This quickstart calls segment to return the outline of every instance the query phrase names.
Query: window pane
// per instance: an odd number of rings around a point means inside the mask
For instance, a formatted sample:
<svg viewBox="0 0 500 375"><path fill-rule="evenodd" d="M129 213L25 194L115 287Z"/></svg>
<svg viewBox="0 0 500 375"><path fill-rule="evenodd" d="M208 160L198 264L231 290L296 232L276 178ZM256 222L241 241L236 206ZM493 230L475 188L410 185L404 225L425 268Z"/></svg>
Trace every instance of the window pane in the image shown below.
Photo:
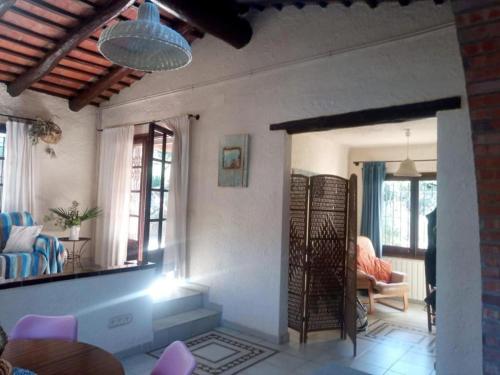
<svg viewBox="0 0 500 375"><path fill-rule="evenodd" d="M162 248L166 247L165 246L166 240L166 220L163 220L162 229L161 247Z"/></svg>
<svg viewBox="0 0 500 375"><path fill-rule="evenodd" d="M138 241L139 237L138 235L139 223L139 218L135 217L129 217L129 231L128 229L129 234L128 238L131 240Z"/></svg>
<svg viewBox="0 0 500 375"><path fill-rule="evenodd" d="M160 192L153 192L155 191L151 192L151 204L150 215L150 219L159 219L160 201Z"/></svg>
<svg viewBox="0 0 500 375"><path fill-rule="evenodd" d="M0 133L0 157L2 157L2 159L5 155L5 140L6 134L4 133Z"/></svg>
<svg viewBox="0 0 500 375"><path fill-rule="evenodd" d="M161 162L153 161L152 178L152 189L160 189L161 187L161 178L162 168L162 164Z"/></svg>
<svg viewBox="0 0 500 375"><path fill-rule="evenodd" d="M163 158L163 134L158 132L155 132L154 141L153 154L153 158L162 160Z"/></svg>
<svg viewBox="0 0 500 375"><path fill-rule="evenodd" d="M140 144L134 144L133 148L132 163L133 166L138 167L142 166L142 159L143 147L142 143L138 143Z"/></svg>
<svg viewBox="0 0 500 375"><path fill-rule="evenodd" d="M139 216L140 206L140 193L131 193L130 200L129 212L131 216L132 215Z"/></svg>
<svg viewBox="0 0 500 375"><path fill-rule="evenodd" d="M149 241L148 246L148 250L155 250L159 248L158 238L159 234L159 222L151 222L150 225Z"/></svg>
<svg viewBox="0 0 500 375"><path fill-rule="evenodd" d="M430 213L436 208L437 204L437 183L436 179L431 181L419 181L419 221L418 225L419 230L418 237L418 247L421 249L427 249L428 245L428 230L427 226L428 222L426 215Z"/></svg>
<svg viewBox="0 0 500 375"><path fill-rule="evenodd" d="M141 183L142 169L138 168L134 168L132 169L131 178L131 190L133 190L137 191L141 190Z"/></svg>
<svg viewBox="0 0 500 375"><path fill-rule="evenodd" d="M168 136L166 141L166 145L165 160L167 161L171 161L172 159L173 138L173 137Z"/></svg>
<svg viewBox="0 0 500 375"><path fill-rule="evenodd" d="M165 164L164 179L164 190L169 190L170 180L170 164L168 163Z"/></svg>
<svg viewBox="0 0 500 375"><path fill-rule="evenodd" d="M168 199L168 192L164 192L163 209L163 219L166 219L167 217Z"/></svg>
<svg viewBox="0 0 500 375"><path fill-rule="evenodd" d="M382 228L382 244L403 247L410 248L410 231L411 209L411 186L410 181L384 181L383 187Z"/></svg>

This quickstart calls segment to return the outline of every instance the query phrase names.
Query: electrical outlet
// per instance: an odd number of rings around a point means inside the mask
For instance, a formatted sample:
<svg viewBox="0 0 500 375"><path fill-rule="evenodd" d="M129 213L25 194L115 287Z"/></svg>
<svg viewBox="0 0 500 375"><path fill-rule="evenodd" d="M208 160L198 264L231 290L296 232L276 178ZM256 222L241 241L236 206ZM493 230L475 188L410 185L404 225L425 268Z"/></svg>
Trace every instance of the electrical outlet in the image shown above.
<svg viewBox="0 0 500 375"><path fill-rule="evenodd" d="M111 329L122 326L130 324L133 320L133 315L129 313L127 314L123 314L115 316L110 318L108 324L108 328Z"/></svg>

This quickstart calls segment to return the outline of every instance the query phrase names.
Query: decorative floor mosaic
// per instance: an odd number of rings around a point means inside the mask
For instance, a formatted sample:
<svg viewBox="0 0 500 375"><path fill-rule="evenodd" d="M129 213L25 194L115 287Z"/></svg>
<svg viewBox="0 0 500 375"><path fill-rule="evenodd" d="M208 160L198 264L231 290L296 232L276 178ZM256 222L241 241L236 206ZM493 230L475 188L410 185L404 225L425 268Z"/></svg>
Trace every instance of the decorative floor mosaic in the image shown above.
<svg viewBox="0 0 500 375"><path fill-rule="evenodd" d="M398 322L394 322L385 320L377 320L370 322L367 332L358 336L378 341L399 342L403 342L407 344L416 344L425 349L430 353L434 353L435 345L435 335L429 333L427 330L416 327Z"/></svg>
<svg viewBox="0 0 500 375"><path fill-rule="evenodd" d="M194 374L199 375L231 375L236 374L245 369L252 366L277 353L277 351L261 345L225 334L215 330L190 339L185 342L195 357L197 362L197 367ZM148 354L159 359L165 348L161 348Z"/></svg>

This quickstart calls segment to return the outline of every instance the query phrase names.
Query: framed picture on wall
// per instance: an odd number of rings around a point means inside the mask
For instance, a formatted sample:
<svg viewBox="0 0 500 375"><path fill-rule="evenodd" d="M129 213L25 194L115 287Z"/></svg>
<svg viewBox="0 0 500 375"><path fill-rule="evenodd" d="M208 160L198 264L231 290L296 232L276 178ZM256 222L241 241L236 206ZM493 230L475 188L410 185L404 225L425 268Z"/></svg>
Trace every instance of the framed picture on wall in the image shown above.
<svg viewBox="0 0 500 375"><path fill-rule="evenodd" d="M220 140L219 151L218 185L218 186L225 187L248 187L248 152L249 134L240 134L238 135L226 135Z"/></svg>

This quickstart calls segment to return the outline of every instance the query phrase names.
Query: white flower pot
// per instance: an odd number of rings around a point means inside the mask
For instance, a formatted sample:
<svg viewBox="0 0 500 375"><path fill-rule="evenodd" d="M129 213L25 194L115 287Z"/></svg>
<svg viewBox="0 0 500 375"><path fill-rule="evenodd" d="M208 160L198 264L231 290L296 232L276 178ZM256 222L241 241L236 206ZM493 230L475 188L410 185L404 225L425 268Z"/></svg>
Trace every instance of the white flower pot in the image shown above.
<svg viewBox="0 0 500 375"><path fill-rule="evenodd" d="M73 226L68 229L70 229L69 240L74 241L75 241L79 240L80 230L80 226Z"/></svg>

